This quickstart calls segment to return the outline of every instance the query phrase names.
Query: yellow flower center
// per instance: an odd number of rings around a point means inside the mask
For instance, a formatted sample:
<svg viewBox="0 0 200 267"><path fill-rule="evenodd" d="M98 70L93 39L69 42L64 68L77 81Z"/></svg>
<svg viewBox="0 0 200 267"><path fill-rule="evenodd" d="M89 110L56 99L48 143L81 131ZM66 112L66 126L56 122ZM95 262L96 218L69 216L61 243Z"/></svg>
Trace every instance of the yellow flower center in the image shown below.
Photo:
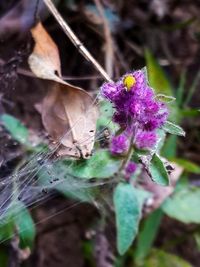
<svg viewBox="0 0 200 267"><path fill-rule="evenodd" d="M136 81L135 77L132 76L132 75L128 75L124 78L123 83L124 85L127 89L127 91L130 91L133 86L135 85Z"/></svg>

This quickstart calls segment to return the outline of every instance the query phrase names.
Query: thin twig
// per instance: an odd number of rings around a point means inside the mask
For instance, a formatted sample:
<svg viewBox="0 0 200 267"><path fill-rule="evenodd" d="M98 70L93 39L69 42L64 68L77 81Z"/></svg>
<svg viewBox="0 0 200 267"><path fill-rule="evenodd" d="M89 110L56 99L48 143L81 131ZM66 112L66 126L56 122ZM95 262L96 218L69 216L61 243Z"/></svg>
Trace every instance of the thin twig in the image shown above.
<svg viewBox="0 0 200 267"><path fill-rule="evenodd" d="M101 0L94 0L95 3L98 11L101 17L104 30L104 36L106 41L105 54L105 66L106 70L110 77L113 77L113 45L112 38L109 25L107 20L105 16L104 10L100 1Z"/></svg>
<svg viewBox="0 0 200 267"><path fill-rule="evenodd" d="M107 81L112 81L108 74L106 72L95 59L85 47L69 26L64 20L54 5L51 0L43 0L46 5L59 24L63 30L64 32L75 46L86 59L87 60L93 64L94 66L101 74Z"/></svg>

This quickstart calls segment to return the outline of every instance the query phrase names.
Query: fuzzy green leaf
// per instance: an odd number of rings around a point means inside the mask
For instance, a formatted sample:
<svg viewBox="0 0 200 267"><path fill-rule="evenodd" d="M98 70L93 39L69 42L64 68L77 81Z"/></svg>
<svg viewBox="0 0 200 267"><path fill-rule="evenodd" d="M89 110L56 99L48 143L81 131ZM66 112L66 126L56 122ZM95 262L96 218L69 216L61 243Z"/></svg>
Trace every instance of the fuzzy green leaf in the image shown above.
<svg viewBox="0 0 200 267"><path fill-rule="evenodd" d="M148 168L149 172L151 176L152 180L158 184L166 186L169 185L169 179L168 174L165 167L163 162L159 156L155 153L152 158L150 162L150 164Z"/></svg>
<svg viewBox="0 0 200 267"><path fill-rule="evenodd" d="M162 128L163 130L167 132L172 134L181 136L185 136L185 131L179 126L171 122L167 121Z"/></svg>
<svg viewBox="0 0 200 267"><path fill-rule="evenodd" d="M114 204L116 217L117 233L117 244L118 252L122 255L124 254L131 245L136 235L138 230L138 226L141 214L141 210L139 202L132 185L123 183L121 183L115 188L114 197Z"/></svg>
<svg viewBox="0 0 200 267"><path fill-rule="evenodd" d="M183 259L177 256L166 252L161 250L156 249L152 249L151 253L147 259L146 258L144 265L143 263L142 267L192 267L192 265Z"/></svg>
<svg viewBox="0 0 200 267"><path fill-rule="evenodd" d="M176 98L172 96L168 96L163 94L157 94L156 97L157 100L167 103L170 103L176 100Z"/></svg>
<svg viewBox="0 0 200 267"><path fill-rule="evenodd" d="M111 155L108 151L102 150L97 150L92 157L86 160L84 160L74 161L70 168L71 168L71 173L75 176L82 178L90 179L93 178L107 178L111 176L117 172L120 166L120 159L111 156Z"/></svg>
<svg viewBox="0 0 200 267"><path fill-rule="evenodd" d="M18 214L13 217L13 220L17 228L20 239L20 247L23 248L29 247L32 248L36 233L35 225L32 218L30 213L28 209L25 207L23 203L18 201L16 205L17 205L17 209L19 210Z"/></svg>
<svg viewBox="0 0 200 267"><path fill-rule="evenodd" d="M147 199L151 197L152 196L152 192L151 194L150 192L140 188L137 188L133 187L134 193L136 195L141 211L143 206L143 205Z"/></svg>
<svg viewBox="0 0 200 267"><path fill-rule="evenodd" d="M194 187L192 188L186 188L176 191L171 197L166 200L162 206L162 210L170 217L174 218L182 222L187 223L200 223L200 208L199 210L200 202L200 188L196 188Z"/></svg>

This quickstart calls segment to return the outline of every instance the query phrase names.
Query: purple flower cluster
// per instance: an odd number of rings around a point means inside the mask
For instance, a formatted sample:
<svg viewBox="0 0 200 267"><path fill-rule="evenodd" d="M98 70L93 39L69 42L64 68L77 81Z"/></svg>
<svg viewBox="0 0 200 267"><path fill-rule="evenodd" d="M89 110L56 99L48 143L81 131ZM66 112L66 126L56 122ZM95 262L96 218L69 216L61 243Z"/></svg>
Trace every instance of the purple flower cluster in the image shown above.
<svg viewBox="0 0 200 267"><path fill-rule="evenodd" d="M111 143L111 147L110 149L113 154L120 154L124 153L128 151L128 141L127 137L123 134L115 136L113 136Z"/></svg>
<svg viewBox="0 0 200 267"><path fill-rule="evenodd" d="M164 103L156 99L153 89L149 87L145 71L141 70L132 72L128 73L115 83L114 82L104 83L101 88L101 93L103 97L113 103L115 110L113 117L113 121L119 125L122 133L118 136L114 136L111 142L111 152L114 154L119 154L127 152L131 139L134 146L140 149L151 149L155 144L157 139L156 130L161 127L166 122L168 115L168 109Z"/></svg>
<svg viewBox="0 0 200 267"><path fill-rule="evenodd" d="M125 176L126 180L129 180L130 178L135 172L137 168L137 164L132 161L129 161L129 162L126 167L125 172Z"/></svg>

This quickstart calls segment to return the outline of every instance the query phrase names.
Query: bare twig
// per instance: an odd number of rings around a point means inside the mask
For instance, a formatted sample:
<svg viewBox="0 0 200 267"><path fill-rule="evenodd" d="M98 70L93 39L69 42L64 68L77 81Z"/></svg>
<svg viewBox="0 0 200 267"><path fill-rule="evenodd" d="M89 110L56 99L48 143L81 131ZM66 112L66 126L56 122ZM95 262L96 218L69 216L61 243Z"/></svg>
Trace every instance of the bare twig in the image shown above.
<svg viewBox="0 0 200 267"><path fill-rule="evenodd" d="M106 70L110 77L113 77L113 45L112 38L109 25L104 13L104 10L101 4L100 0L94 0L95 3L98 11L101 17L104 30L104 34L106 42L105 53L105 66Z"/></svg>
<svg viewBox="0 0 200 267"><path fill-rule="evenodd" d="M101 74L107 81L112 81L108 74L106 72L95 59L85 47L81 42L79 39L71 29L68 24L64 20L54 5L51 0L43 0L46 5L59 24L62 28L65 33L71 41L84 57L93 64L93 65Z"/></svg>

